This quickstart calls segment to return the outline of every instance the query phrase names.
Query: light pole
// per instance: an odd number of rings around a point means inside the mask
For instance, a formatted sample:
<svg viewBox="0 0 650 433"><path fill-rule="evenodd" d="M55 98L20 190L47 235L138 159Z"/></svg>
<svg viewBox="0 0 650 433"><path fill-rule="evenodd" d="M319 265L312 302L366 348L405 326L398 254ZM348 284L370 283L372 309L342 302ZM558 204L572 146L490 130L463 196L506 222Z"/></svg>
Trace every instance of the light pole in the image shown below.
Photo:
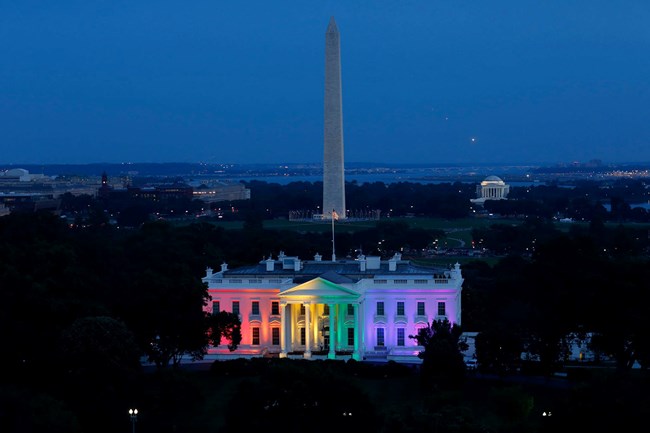
<svg viewBox="0 0 650 433"><path fill-rule="evenodd" d="M138 410L136 409L129 409L129 413L132 425L132 433L135 433L135 424L137 420Z"/></svg>

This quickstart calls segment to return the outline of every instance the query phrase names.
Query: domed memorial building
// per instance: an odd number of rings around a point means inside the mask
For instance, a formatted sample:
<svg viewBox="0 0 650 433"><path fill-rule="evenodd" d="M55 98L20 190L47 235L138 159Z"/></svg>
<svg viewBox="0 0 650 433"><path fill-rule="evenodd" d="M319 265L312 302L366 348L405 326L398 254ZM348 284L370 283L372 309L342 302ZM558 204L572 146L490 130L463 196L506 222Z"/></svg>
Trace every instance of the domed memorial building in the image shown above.
<svg viewBox="0 0 650 433"><path fill-rule="evenodd" d="M470 202L482 205L487 200L506 200L509 192L509 186L501 178L492 175L484 179L477 187L477 198L472 200Z"/></svg>

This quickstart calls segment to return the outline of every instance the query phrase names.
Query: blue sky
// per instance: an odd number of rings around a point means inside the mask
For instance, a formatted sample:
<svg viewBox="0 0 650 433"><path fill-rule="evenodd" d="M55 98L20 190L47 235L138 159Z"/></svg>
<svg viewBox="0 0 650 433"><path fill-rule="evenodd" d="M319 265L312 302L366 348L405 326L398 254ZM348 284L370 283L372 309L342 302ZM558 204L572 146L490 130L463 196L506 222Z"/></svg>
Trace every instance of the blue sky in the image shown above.
<svg viewBox="0 0 650 433"><path fill-rule="evenodd" d="M606 162L650 162L650 1L561 0L283 1L61 0L53 1L0 1L0 163L181 162L239 163L322 162L324 35L330 16L335 16L341 35L345 157L349 162L454 163L550 163L601 159Z"/></svg>

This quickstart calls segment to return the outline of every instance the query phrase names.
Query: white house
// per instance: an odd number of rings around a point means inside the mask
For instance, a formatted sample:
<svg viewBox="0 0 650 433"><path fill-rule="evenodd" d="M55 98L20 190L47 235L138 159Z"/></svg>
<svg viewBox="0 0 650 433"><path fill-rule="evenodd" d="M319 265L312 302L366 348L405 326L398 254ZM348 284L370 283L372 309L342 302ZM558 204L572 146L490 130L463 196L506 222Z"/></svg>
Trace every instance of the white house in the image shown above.
<svg viewBox="0 0 650 433"><path fill-rule="evenodd" d="M446 319L455 324L461 324L461 293L463 280L459 264L449 268L434 268L419 266L401 258L399 253L387 261L371 256L360 256L356 259L325 261L317 254L313 260L304 261L296 257L285 256L282 251L277 259L270 257L254 265L231 269L224 263L218 273L209 268L203 280L208 286L211 302L205 309L210 312L227 311L238 314L242 323L242 341L238 349L231 354L224 345L209 349L209 354L222 358L273 354L282 357L345 359L352 358L358 360L376 358L390 360L418 362L417 354L421 349L410 336L433 320Z"/></svg>

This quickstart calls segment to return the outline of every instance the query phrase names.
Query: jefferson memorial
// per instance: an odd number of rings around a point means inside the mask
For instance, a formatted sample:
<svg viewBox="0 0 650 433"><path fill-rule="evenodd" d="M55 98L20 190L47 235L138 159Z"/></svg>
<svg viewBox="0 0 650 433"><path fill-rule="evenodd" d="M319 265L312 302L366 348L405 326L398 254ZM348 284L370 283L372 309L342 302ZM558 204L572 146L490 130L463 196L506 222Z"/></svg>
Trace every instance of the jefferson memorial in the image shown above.
<svg viewBox="0 0 650 433"><path fill-rule="evenodd" d="M453 324L461 324L461 293L463 280L459 264L446 268L431 268L416 265L396 254L387 261L375 256L360 256L355 259L327 261L317 254L311 261L280 253L277 258L270 257L254 265L230 269L225 262L218 273L209 268L203 280L208 286L211 302L205 308L206 312L228 311L237 314L241 321L242 340L237 350L230 353L225 344L210 348L208 353L219 359L243 357L274 356L296 358L337 359L379 359L406 362L419 362L417 355L423 349L408 337L435 320L448 320Z"/></svg>
<svg viewBox="0 0 650 433"><path fill-rule="evenodd" d="M472 200L470 202L482 205L487 200L505 200L509 192L509 186L500 178L492 175L486 178L476 188L477 198Z"/></svg>

